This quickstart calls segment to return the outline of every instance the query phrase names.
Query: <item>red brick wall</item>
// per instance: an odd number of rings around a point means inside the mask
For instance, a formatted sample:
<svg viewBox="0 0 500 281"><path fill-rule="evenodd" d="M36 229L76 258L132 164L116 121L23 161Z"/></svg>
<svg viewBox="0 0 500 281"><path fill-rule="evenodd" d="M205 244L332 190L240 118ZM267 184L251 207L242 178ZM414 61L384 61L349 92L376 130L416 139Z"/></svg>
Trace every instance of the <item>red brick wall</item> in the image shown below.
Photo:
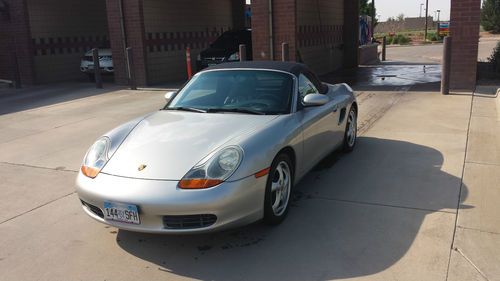
<svg viewBox="0 0 500 281"><path fill-rule="evenodd" d="M294 61L296 57L296 39L297 35L296 18L296 7L295 0L273 0L273 20L274 50L273 54L275 60L281 60L281 44L286 41L289 45L290 60ZM271 58L270 53L269 25L268 0L254 0L252 3L252 43L254 60L268 60Z"/></svg>
<svg viewBox="0 0 500 281"><path fill-rule="evenodd" d="M319 0L315 1L305 0L296 0L297 8L297 48L300 54L299 60L308 65L314 71L320 75L336 71L342 67L342 63L343 49L342 51L343 37L344 7L343 0Z"/></svg>
<svg viewBox="0 0 500 281"><path fill-rule="evenodd" d="M26 0L7 0L10 10L10 19L4 15L0 15L0 46L0 79L5 79L14 80L14 54L17 54L17 57L22 84L34 84L35 80L33 68L33 47L31 39L31 35Z"/></svg>
<svg viewBox="0 0 500 281"><path fill-rule="evenodd" d="M474 89L476 82L478 49L480 18L480 0L453 0L451 3L451 15L450 36L452 36L452 53L451 66L450 89L465 89L470 90Z"/></svg>
<svg viewBox="0 0 500 281"><path fill-rule="evenodd" d="M123 5L126 39L126 47L133 47L134 56L133 58L135 67L136 81L139 86L147 85L145 43L144 21L143 14L143 0L124 0ZM127 69L120 21L121 17L119 6L119 0L106 0L108 20L108 26L110 37L110 42L113 55L113 61L115 69L115 82L124 85L128 83Z"/></svg>

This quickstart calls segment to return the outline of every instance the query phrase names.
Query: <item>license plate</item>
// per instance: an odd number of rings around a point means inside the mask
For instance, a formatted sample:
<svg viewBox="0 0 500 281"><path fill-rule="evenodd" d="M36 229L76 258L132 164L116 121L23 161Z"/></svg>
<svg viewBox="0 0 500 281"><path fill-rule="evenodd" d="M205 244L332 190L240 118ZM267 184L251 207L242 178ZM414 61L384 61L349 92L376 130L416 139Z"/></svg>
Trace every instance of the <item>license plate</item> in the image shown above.
<svg viewBox="0 0 500 281"><path fill-rule="evenodd" d="M104 215L105 219L121 222L135 224L140 224L140 219L137 206L136 205L119 203L113 202L104 202Z"/></svg>

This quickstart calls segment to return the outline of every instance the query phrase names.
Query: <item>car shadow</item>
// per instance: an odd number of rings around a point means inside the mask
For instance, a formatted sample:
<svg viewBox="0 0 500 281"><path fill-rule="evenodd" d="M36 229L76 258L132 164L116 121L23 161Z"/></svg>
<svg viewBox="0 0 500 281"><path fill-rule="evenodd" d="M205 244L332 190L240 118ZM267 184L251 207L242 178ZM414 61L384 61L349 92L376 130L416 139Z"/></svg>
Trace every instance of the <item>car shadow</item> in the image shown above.
<svg viewBox="0 0 500 281"><path fill-rule="evenodd" d="M440 152L432 148L407 142L367 137L360 137L356 149L353 153L345 155L337 151L328 156L298 184L288 217L281 225L273 227L258 223L229 231L200 235L178 236L143 234L120 230L115 238L119 247L136 257L157 264L158 270L181 276L204 280L324 280L359 277L381 272L391 267L404 257L424 227L423 222L436 217L446 218L450 240L453 234L455 215L460 191L462 200L467 197L467 188L461 185L461 179L442 171L444 159ZM420 254L417 260L437 260L434 248L450 249L442 239L431 237L431 243ZM413 270L409 265L407 270Z"/></svg>

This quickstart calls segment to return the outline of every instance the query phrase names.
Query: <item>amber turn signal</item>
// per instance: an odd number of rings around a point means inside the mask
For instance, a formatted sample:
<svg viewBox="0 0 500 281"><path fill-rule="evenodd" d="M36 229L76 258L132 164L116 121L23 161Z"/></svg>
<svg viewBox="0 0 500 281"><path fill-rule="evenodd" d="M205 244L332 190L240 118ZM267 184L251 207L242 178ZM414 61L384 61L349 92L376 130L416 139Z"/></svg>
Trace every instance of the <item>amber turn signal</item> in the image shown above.
<svg viewBox="0 0 500 281"><path fill-rule="evenodd" d="M222 180L212 179L184 179L179 182L179 188L184 189L203 189L212 187L217 185L223 182Z"/></svg>
<svg viewBox="0 0 500 281"><path fill-rule="evenodd" d="M100 170L95 168L89 167L83 165L81 168L82 173L86 176L90 178L94 178L99 174Z"/></svg>

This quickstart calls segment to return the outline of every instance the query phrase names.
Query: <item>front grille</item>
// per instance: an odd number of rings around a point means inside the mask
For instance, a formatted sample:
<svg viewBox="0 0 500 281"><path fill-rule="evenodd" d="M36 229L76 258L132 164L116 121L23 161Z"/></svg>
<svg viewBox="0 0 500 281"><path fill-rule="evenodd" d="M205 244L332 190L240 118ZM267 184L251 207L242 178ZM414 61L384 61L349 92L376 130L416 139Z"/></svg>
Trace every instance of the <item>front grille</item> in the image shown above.
<svg viewBox="0 0 500 281"><path fill-rule="evenodd" d="M164 227L171 229L190 229L207 227L212 225L216 222L217 218L215 215L209 214L203 214L199 215L192 215L170 216L164 216L163 219Z"/></svg>
<svg viewBox="0 0 500 281"><path fill-rule="evenodd" d="M82 205L83 205L89 209L92 212L101 218L104 218L104 215L101 209L98 207L88 203L82 200L81 201Z"/></svg>

